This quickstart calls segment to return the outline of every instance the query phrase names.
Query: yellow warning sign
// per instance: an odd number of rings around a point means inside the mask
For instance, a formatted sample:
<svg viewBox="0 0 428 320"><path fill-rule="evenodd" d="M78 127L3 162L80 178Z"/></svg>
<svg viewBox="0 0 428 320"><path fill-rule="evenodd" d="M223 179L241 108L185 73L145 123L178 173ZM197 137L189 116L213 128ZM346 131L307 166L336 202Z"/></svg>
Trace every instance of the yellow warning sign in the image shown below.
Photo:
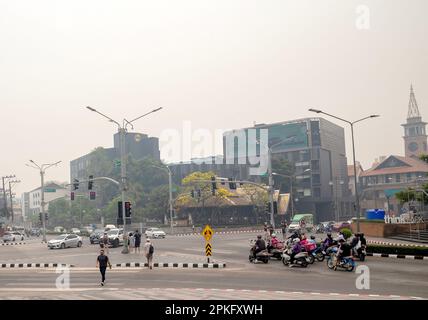
<svg viewBox="0 0 428 320"><path fill-rule="evenodd" d="M212 256L212 247L210 243L207 243L205 247L205 252L207 257L210 256Z"/></svg>
<svg viewBox="0 0 428 320"><path fill-rule="evenodd" d="M207 242L209 242L211 240L214 233L214 232L210 226L208 225L207 224L202 232L202 234Z"/></svg>

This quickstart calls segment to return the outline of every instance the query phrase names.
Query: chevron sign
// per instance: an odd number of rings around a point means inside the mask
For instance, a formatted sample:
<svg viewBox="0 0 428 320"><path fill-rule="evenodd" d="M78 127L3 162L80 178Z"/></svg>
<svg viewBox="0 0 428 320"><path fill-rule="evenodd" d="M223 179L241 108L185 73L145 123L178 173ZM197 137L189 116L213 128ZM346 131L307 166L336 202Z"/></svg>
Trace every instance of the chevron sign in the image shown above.
<svg viewBox="0 0 428 320"><path fill-rule="evenodd" d="M212 256L212 247L210 243L207 243L205 247L205 252L207 257L210 256Z"/></svg>

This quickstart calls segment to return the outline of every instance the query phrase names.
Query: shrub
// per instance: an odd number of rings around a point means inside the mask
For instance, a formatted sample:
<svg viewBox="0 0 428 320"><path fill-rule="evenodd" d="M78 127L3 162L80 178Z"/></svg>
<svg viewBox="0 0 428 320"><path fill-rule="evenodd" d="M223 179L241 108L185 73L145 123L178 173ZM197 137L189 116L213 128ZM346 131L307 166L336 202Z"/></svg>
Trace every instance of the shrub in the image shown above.
<svg viewBox="0 0 428 320"><path fill-rule="evenodd" d="M344 228L339 231L343 234L343 235L345 239L349 239L352 235L352 231L351 230L347 228Z"/></svg>

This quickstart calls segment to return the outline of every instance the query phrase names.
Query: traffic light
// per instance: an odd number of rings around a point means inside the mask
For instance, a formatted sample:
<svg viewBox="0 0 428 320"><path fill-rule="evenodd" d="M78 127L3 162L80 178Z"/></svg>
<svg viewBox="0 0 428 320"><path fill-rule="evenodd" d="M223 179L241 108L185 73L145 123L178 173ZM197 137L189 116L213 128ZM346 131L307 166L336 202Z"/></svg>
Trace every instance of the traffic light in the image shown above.
<svg viewBox="0 0 428 320"><path fill-rule="evenodd" d="M49 220L48 219L48 213L45 213L45 221Z"/></svg>
<svg viewBox="0 0 428 320"><path fill-rule="evenodd" d="M95 200L96 198L96 192L92 191L90 193L90 200Z"/></svg>
<svg viewBox="0 0 428 320"><path fill-rule="evenodd" d="M75 191L79 189L79 181L78 179L74 179L73 188L74 192Z"/></svg>
<svg viewBox="0 0 428 320"><path fill-rule="evenodd" d="M70 195L71 201L74 201L75 199L75 193L73 192L72 191Z"/></svg>
<svg viewBox="0 0 428 320"><path fill-rule="evenodd" d="M123 204L122 201L119 201L118 204L118 210L117 225L121 225L125 224L122 222L124 221L123 216L123 206L122 208Z"/></svg>
<svg viewBox="0 0 428 320"><path fill-rule="evenodd" d="M125 202L125 216L126 218L130 218L132 214L132 207L130 202Z"/></svg>
<svg viewBox="0 0 428 320"><path fill-rule="evenodd" d="M42 214L40 211L39 216L39 220L41 225L43 221L42 218Z"/></svg>
<svg viewBox="0 0 428 320"><path fill-rule="evenodd" d="M92 190L93 188L93 180L94 176L92 175L89 176L88 186L88 190Z"/></svg>
<svg viewBox="0 0 428 320"><path fill-rule="evenodd" d="M212 183L212 195L215 195L216 193L217 185L216 181L216 177L214 176L211 177Z"/></svg>
<svg viewBox="0 0 428 320"><path fill-rule="evenodd" d="M236 184L237 183L233 182L233 178L229 178L228 181L229 179L229 188L230 190L234 190L238 189L236 188Z"/></svg>
<svg viewBox="0 0 428 320"><path fill-rule="evenodd" d="M271 209L270 206L270 202L266 202L265 205L265 212L266 212L270 213Z"/></svg>
<svg viewBox="0 0 428 320"><path fill-rule="evenodd" d="M193 190L191 190L191 197L194 198L195 198L195 191Z"/></svg>
<svg viewBox="0 0 428 320"><path fill-rule="evenodd" d="M201 191L202 190L198 189L197 194L198 194L198 198L201 198Z"/></svg>

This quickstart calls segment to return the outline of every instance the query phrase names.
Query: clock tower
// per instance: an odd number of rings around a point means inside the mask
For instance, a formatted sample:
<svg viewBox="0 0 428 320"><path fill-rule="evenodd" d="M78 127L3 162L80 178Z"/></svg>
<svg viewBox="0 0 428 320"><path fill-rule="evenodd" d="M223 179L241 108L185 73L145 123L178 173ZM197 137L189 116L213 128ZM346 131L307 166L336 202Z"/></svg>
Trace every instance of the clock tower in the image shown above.
<svg viewBox="0 0 428 320"><path fill-rule="evenodd" d="M410 98L409 102L408 111L407 122L403 125L405 133L403 138L405 145L405 157L418 157L423 154L428 154L427 146L427 142L426 125L428 123L423 122L418 107L413 89L411 85L410 92Z"/></svg>

